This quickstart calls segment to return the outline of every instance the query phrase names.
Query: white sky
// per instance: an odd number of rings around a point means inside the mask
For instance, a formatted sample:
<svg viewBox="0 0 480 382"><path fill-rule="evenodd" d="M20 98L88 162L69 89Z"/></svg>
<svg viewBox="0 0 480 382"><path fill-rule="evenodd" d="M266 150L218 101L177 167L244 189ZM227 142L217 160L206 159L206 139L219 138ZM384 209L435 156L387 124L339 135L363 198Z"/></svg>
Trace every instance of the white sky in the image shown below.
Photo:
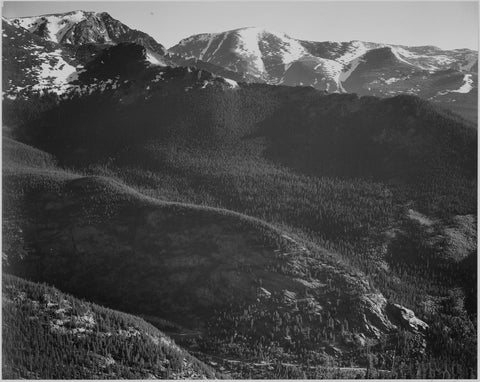
<svg viewBox="0 0 480 382"><path fill-rule="evenodd" d="M105 11L130 27L144 31L168 48L174 45L180 40L191 35L206 32L218 32L248 26L259 26L283 32L295 38L317 41L342 41L359 40L408 45L433 45L448 49L459 48L469 48L478 50L478 4L475 0L470 2L452 1L372 1L340 1L253 1L200 1L188 2L176 1L172 2L156 1L147 2L119 1L53 1L47 2L33 1L3 2L3 13L4 17L13 17L65 12L78 9L96 11Z"/></svg>

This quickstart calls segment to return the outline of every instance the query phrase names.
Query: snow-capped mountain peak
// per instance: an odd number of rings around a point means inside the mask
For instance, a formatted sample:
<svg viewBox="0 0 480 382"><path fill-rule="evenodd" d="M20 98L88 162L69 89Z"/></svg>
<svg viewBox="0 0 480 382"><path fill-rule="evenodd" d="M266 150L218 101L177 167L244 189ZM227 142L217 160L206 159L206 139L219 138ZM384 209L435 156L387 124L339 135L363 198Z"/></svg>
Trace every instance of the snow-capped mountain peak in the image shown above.
<svg viewBox="0 0 480 382"><path fill-rule="evenodd" d="M451 69L469 71L476 67L477 52L462 49L448 51L432 46L412 47L355 40L347 42L325 42L306 41L293 38L284 33L274 31L261 27L245 27L218 33L204 34L191 36L170 49L172 53L185 57L199 59L241 74L249 79L275 84L286 84L294 86L312 86L318 89L334 92L349 91L343 85L358 68L366 68L362 63L369 62L368 67L375 66L375 71L384 70L383 75L389 82L392 78L408 78L414 73L426 72L430 74L439 71ZM381 65L394 66L395 70L380 67Z"/></svg>
<svg viewBox="0 0 480 382"><path fill-rule="evenodd" d="M17 93L24 91L39 91L43 89L62 94L78 76L85 64L90 61L100 52L109 47L124 43L137 44L143 46L146 52L146 59L150 64L164 66L171 63L165 55L166 50L150 36L142 32L131 29L105 12L100 13L79 10L71 12L10 19L2 18L3 26L3 62L4 72L15 73L9 83L4 83L3 90L7 96L15 97Z"/></svg>
<svg viewBox="0 0 480 382"><path fill-rule="evenodd" d="M169 50L173 53L181 55L188 58L193 57L238 72L243 72L248 76L267 80L273 77L278 77L278 73L285 71L288 65L295 61L309 54L297 40L290 37L284 33L273 31L263 27L245 27L218 33L206 33L189 37L181 41Z"/></svg>
<svg viewBox="0 0 480 382"><path fill-rule="evenodd" d="M130 28L121 22L115 19L105 12L95 12L78 10L65 13L43 15L39 16L14 18L10 20L16 26L21 27L34 34L48 41L60 44L82 45L89 44L107 44L112 45L124 42L133 42L141 44L154 54L164 55L166 51L164 47L147 34Z"/></svg>
<svg viewBox="0 0 480 382"><path fill-rule="evenodd" d="M74 26L90 17L95 17L95 12L87 12L80 10L65 13L44 15L40 16L16 18L12 20L14 24L22 27L30 32L38 35L50 41L58 43L65 43L63 42L74 43L70 41L71 37L67 34Z"/></svg>

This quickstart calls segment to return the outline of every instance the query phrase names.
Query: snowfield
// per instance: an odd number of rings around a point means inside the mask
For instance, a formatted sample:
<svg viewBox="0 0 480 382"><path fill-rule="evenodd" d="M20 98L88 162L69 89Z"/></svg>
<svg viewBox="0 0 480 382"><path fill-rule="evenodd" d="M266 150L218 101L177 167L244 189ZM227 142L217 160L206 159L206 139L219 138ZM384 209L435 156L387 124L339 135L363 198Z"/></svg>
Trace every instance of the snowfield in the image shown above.
<svg viewBox="0 0 480 382"><path fill-rule="evenodd" d="M234 52L241 58L245 61L248 62L257 75L261 75L265 73L265 68L264 63L262 59L262 54L259 47L259 40L260 30L256 28L243 28L245 29L240 29L235 32L238 40L237 46L235 48Z"/></svg>
<svg viewBox="0 0 480 382"><path fill-rule="evenodd" d="M466 74L463 79L464 83L463 84L459 89L455 90L454 90L451 92L458 93L469 93L473 88L473 82L472 75L470 74Z"/></svg>
<svg viewBox="0 0 480 382"><path fill-rule="evenodd" d="M52 53L40 52L39 51L38 56L43 62L37 73L39 83L34 87L41 88L51 86L60 90L65 87L72 78L72 74L74 78L76 73L76 68L68 64L61 56L61 50L57 50ZM53 65L50 63L54 62Z"/></svg>

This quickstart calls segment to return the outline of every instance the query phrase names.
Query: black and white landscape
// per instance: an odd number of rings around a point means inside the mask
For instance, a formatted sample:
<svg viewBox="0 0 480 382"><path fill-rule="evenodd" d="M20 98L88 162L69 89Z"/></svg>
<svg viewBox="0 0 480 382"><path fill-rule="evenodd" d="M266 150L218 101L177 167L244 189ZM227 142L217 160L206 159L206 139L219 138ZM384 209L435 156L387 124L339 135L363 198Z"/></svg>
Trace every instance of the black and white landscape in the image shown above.
<svg viewBox="0 0 480 382"><path fill-rule="evenodd" d="M465 48L449 49L368 41L309 41L265 28L248 27L187 36L169 49L145 32L131 28L108 13L84 10L2 19L3 204L2 229L2 377L9 379L214 379L369 378L456 379L477 378L477 145L478 51Z"/></svg>

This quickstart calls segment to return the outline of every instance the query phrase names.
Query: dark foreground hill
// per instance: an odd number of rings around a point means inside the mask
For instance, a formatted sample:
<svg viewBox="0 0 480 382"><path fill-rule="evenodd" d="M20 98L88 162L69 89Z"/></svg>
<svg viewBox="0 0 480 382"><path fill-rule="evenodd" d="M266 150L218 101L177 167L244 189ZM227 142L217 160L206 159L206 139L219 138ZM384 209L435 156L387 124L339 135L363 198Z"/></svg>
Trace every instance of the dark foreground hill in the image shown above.
<svg viewBox="0 0 480 382"><path fill-rule="evenodd" d="M387 335L395 335L397 328L404 328L421 339L428 326L416 318L406 319L401 307L390 304L357 273L332 260L318 248L307 249L303 244L261 221L228 211L182 204L161 202L148 198L110 179L98 177L81 177L52 169L27 167L18 152L26 148L20 145L13 150L17 155L4 170L5 192L4 196L5 214L4 234L9 244L5 249L4 263L6 270L35 281L47 281L64 290L82 297L133 313L147 316L155 322L167 320L199 334L198 347L208 354L227 356L251 362L276 355L277 360L297 365L292 369L313 376L321 371L306 368L307 362L328 365L327 359L344 365L347 359L363 365L362 350L368 343L375 344ZM7 152L15 145L10 140ZM275 376L273 369L268 375Z"/></svg>
<svg viewBox="0 0 480 382"><path fill-rule="evenodd" d="M4 273L2 285L2 378L13 379L95 379L116 378L136 379L145 378L192 379L215 378L215 373L210 368L190 355L157 329L140 318L76 299L44 284L32 283Z"/></svg>

